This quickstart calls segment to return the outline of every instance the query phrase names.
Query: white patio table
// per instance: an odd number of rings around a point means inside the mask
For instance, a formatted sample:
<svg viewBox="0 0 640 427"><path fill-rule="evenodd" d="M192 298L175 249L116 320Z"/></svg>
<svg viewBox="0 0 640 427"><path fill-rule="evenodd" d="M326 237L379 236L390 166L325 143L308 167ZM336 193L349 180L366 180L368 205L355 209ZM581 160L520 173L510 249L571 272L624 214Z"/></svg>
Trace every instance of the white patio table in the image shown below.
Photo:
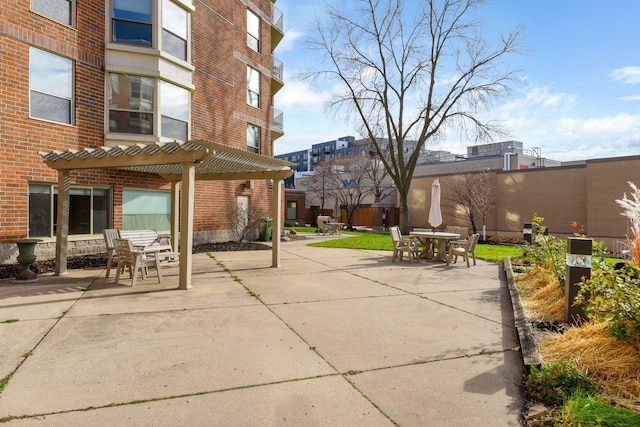
<svg viewBox="0 0 640 427"><path fill-rule="evenodd" d="M417 238L424 246L425 250L422 256L424 258L430 259L434 257L430 249L432 240L436 240L438 245L438 252L434 260L441 261L446 263L448 258L447 251L447 241L460 239L460 234L447 232L441 232L411 231L410 236Z"/></svg>

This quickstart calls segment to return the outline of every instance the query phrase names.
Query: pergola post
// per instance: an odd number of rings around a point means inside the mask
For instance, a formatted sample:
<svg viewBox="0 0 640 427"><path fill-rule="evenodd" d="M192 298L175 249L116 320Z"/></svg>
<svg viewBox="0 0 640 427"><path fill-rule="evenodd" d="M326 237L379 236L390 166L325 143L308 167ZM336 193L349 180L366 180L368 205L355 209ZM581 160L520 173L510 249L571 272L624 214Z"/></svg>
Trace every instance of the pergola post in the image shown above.
<svg viewBox="0 0 640 427"><path fill-rule="evenodd" d="M67 274L67 257L68 241L69 221L70 199L70 171L66 169L58 170L58 192L57 201L58 207L56 221L56 246L55 269L54 275L58 276Z"/></svg>
<svg viewBox="0 0 640 427"><path fill-rule="evenodd" d="M178 181L171 181L171 227L170 231L171 235L171 244L173 252L179 252L179 239L178 241L180 220L179 215L180 198L179 183Z"/></svg>
<svg viewBox="0 0 640 427"><path fill-rule="evenodd" d="M280 231L282 228L282 196L284 183L283 179L278 178L273 180L272 201L272 264L273 269L281 266L280 261L280 252L281 240Z"/></svg>
<svg viewBox="0 0 640 427"><path fill-rule="evenodd" d="M192 256L193 236L193 217L194 203L195 181L195 163L186 163L182 165L182 207L180 241L179 285L177 289L191 289Z"/></svg>

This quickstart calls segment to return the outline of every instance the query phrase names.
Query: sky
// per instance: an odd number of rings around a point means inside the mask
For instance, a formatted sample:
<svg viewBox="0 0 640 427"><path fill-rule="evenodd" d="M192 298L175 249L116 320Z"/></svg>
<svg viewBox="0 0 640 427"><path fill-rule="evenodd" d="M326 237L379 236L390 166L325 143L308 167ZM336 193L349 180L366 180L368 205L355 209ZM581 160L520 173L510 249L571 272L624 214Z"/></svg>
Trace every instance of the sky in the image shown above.
<svg viewBox="0 0 640 427"><path fill-rule="evenodd" d="M510 57L509 65L522 71L518 75L522 83L512 86L512 93L485 114L501 122L508 132L508 137L495 139L521 141L526 149L539 148L543 158L567 161L635 155L640 155L640 1L636 0L507 0L494 0L483 5L479 11L485 39L497 41L506 32L519 28L523 30L522 54ZM274 106L284 112L284 136L274 142L275 155L311 148L312 144L333 140L350 134L360 139L354 125L324 112L323 104L336 88L325 86L315 86L298 78L299 70L312 67L320 61L316 53L306 50L304 40L313 34L315 17L323 18L322 0L278 0L276 5L284 14L285 37L275 51L275 56L284 62L284 88L275 95ZM450 151L457 154L465 154L468 147L478 143L454 137L427 144L426 149ZM406 0L408 4L421 0Z"/></svg>

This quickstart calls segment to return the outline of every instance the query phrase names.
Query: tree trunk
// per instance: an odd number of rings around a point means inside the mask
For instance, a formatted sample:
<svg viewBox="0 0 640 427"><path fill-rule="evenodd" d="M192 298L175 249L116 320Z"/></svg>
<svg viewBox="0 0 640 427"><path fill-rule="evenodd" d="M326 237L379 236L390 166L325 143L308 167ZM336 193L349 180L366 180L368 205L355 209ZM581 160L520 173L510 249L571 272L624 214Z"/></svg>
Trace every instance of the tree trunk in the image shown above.
<svg viewBox="0 0 640 427"><path fill-rule="evenodd" d="M399 201L399 226L402 234L408 234L410 230L410 221L408 201L408 191L398 191Z"/></svg>

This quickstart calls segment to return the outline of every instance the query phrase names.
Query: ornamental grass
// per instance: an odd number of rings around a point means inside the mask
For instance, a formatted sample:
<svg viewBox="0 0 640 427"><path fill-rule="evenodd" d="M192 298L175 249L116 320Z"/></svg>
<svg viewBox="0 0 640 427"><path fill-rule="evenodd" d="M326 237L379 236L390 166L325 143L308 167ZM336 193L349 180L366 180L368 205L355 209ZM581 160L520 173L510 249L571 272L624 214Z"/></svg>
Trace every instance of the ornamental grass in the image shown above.
<svg viewBox="0 0 640 427"><path fill-rule="evenodd" d="M546 334L540 339L539 348L545 363L550 363L561 360L567 360L572 362L577 366L578 370L592 379L604 392L605 398L620 405L640 411L640 403L640 344L632 344L626 340L618 340L609 334L606 323L588 322L579 326L568 328L563 334L555 333Z"/></svg>
<svg viewBox="0 0 640 427"><path fill-rule="evenodd" d="M563 322L565 314L565 305L563 292L557 280L553 276L537 266L532 268L529 272L518 277L518 287L523 299L523 307L527 314L528 320L538 321Z"/></svg>

